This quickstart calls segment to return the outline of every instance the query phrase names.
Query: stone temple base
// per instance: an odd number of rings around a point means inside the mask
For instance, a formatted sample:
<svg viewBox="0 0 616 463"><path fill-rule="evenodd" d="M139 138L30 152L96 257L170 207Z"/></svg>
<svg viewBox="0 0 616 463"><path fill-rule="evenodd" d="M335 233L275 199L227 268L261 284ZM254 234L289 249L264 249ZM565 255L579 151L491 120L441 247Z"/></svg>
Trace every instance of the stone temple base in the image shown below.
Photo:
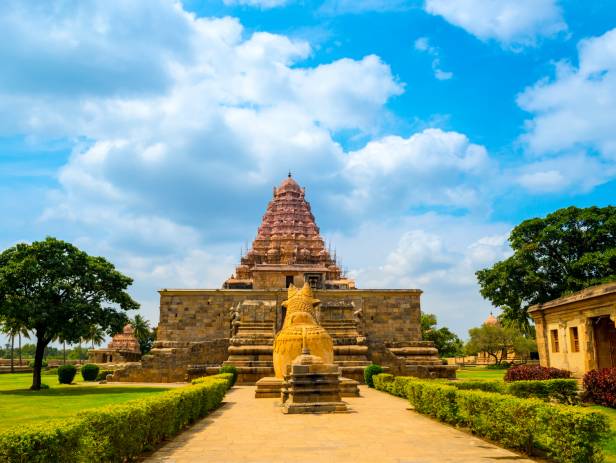
<svg viewBox="0 0 616 463"><path fill-rule="evenodd" d="M280 398L284 384L284 380L274 377L265 377L256 382L255 398ZM360 395L357 381L348 378L340 377L339 382L340 395L343 397L359 397Z"/></svg>
<svg viewBox="0 0 616 463"><path fill-rule="evenodd" d="M283 413L288 414L311 413L336 413L349 412L346 403L341 400L340 387L340 368L334 364L325 364L321 358L317 356L310 355L308 349L304 348L303 353L294 360L292 364L288 366L287 374L285 376L281 397L283 402Z"/></svg>

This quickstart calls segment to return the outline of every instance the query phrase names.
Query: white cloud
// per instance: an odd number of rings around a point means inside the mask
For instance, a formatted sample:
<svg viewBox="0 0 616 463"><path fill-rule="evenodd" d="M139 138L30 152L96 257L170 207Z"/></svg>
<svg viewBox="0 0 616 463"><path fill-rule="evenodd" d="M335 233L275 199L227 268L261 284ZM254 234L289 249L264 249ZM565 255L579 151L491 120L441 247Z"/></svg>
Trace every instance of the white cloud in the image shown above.
<svg viewBox="0 0 616 463"><path fill-rule="evenodd" d="M542 79L519 95L517 100L520 107L534 115L526 124L526 132L521 139L534 161L525 168L526 172L520 177L520 183L531 190L554 191L569 189L576 191L588 191L595 186L610 180L616 175L616 132L613 127L616 116L616 28L601 36L582 40L578 46L579 55L577 68L566 62L557 63L555 79Z"/></svg>
<svg viewBox="0 0 616 463"><path fill-rule="evenodd" d="M616 160L616 132L613 127L616 116L616 28L601 36L582 40L578 47L579 55L577 68L566 62L560 62L557 67L556 77L552 80L544 79L524 91L518 98L519 105L525 110L534 114L534 118L528 123L528 132L524 138L533 152L540 153L558 152L573 147L581 147L595 150L605 157Z"/></svg>
<svg viewBox="0 0 616 463"><path fill-rule="evenodd" d="M263 9L269 9L284 6L288 4L293 0L223 0L224 4L229 6L240 5L244 6L257 7Z"/></svg>
<svg viewBox="0 0 616 463"><path fill-rule="evenodd" d="M434 74L435 78L439 80L450 80L453 76L452 72L445 71L440 68L440 51L437 47L431 46L427 37L420 37L414 42L414 46L416 50L427 54L432 57L432 67Z"/></svg>
<svg viewBox="0 0 616 463"><path fill-rule="evenodd" d="M366 222L351 236L334 236L334 240L338 245L338 254L349 257L343 261L361 288L419 288L423 290L421 302L423 311L436 314L441 324L448 326L465 337L467 327L480 325L492 309L491 304L480 296L474 272L512 255L507 240L511 225L496 223L489 224L476 217L456 217L428 213L403 219L397 218L380 222Z"/></svg>
<svg viewBox="0 0 616 463"><path fill-rule="evenodd" d="M555 0L426 0L425 8L428 13L441 16L450 23L464 29L471 34L484 41L493 39L499 42L505 47L514 49L524 46L532 46L536 44L538 37L550 37L567 29L567 27L562 17L562 13Z"/></svg>
<svg viewBox="0 0 616 463"><path fill-rule="evenodd" d="M603 161L596 156L590 156L582 153L567 154L528 163L518 169L517 182L532 193L556 193L560 192L577 193L587 193L597 186L613 178L616 174L616 164Z"/></svg>
<svg viewBox="0 0 616 463"><path fill-rule="evenodd" d="M471 143L465 135L454 132L447 132L440 129L426 129L407 138L392 136L369 142L365 147L349 154L344 171L345 176L353 187L352 193L348 198L348 207L352 208L356 207L378 209L387 203L387 210L404 211L411 207L428 206L444 206L469 209L485 206L486 200L483 193L489 182L483 181L492 168L487 151L483 146Z"/></svg>

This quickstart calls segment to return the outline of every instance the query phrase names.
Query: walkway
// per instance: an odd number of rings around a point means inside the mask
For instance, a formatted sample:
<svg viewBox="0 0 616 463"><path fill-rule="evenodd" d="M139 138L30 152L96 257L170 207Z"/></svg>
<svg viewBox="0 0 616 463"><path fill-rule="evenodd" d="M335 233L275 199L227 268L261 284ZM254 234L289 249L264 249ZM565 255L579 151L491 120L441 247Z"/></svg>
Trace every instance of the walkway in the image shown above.
<svg viewBox="0 0 616 463"><path fill-rule="evenodd" d="M284 415L276 404L279 399L254 399L254 387L244 386L232 389L227 395L223 406L146 458L146 463L231 462L295 463L332 462L374 463L389 462L405 463L478 462L532 462L527 459L407 409L408 401L361 386L361 398L346 398L354 413L315 415Z"/></svg>

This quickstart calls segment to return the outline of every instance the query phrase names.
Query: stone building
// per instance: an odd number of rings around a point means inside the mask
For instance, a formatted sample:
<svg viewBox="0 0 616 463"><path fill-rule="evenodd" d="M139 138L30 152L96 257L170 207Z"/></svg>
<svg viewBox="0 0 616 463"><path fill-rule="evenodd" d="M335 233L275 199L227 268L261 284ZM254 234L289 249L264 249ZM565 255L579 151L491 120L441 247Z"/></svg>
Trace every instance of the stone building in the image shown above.
<svg viewBox="0 0 616 463"><path fill-rule="evenodd" d="M616 320L616 281L606 284L590 287L573 294L531 307L529 313L536 325L537 343L541 365L570 370L575 376L580 377L589 370L607 368L616 366L616 329L614 321Z"/></svg>
<svg viewBox="0 0 616 463"><path fill-rule="evenodd" d="M141 353L138 341L134 335L134 330L131 324L127 324L124 328L122 333L116 334L106 348L92 349L88 351L89 362L94 363L115 363L138 362L141 358Z"/></svg>
<svg viewBox="0 0 616 463"><path fill-rule="evenodd" d="M372 362L388 366L391 371L422 376L455 376L455 367L443 365L432 343L422 341L420 327L420 289L357 289L353 280L345 276L335 258L326 247L305 196L305 190L289 175L274 191L251 248L242 258L233 275L224 282L221 289L164 289L160 291L160 319L156 341L150 355L145 355L140 366L132 366L116 373L113 379L123 381L181 381L188 377L216 372L222 364L233 364L239 369L239 382L254 383L260 378L273 375L272 353L274 336L282 327L286 314L282 303L287 297L287 288L292 284L298 287L308 283L321 303L317 309L318 322L333 337L335 360L345 377L363 380L363 368Z"/></svg>

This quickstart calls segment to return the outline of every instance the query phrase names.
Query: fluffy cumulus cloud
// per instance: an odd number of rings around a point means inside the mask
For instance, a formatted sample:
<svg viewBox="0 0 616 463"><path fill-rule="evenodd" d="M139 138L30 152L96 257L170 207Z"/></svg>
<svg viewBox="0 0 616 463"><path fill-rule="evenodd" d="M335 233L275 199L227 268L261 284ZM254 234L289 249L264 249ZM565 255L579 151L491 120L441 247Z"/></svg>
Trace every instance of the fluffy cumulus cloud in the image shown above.
<svg viewBox="0 0 616 463"><path fill-rule="evenodd" d="M339 244L338 255L353 257L342 262L350 269L350 274L359 280L363 287L386 288L419 288L423 290L422 309L427 312L437 314L440 322L455 329L461 334L465 335L464 327L480 325L491 309L489 303L481 298L475 276L475 272L509 256L512 252L506 240L511 226L503 223L487 223L476 217L456 217L431 213L406 217L403 221L366 222L352 235L343 237L333 236ZM352 253L353 248L365 249L367 253ZM379 243L378 250L374 245L375 241Z"/></svg>
<svg viewBox="0 0 616 463"><path fill-rule="evenodd" d="M536 161L526 167L520 178L522 185L535 189L556 191L568 188L585 191L616 176L616 134L613 123L616 117L616 28L601 36L582 40L578 46L579 57L577 67L568 62L559 62L556 66L556 76L552 79L542 79L519 95L518 100L520 107L533 115L532 119L528 120L526 132L521 138Z"/></svg>
<svg viewBox="0 0 616 463"><path fill-rule="evenodd" d="M478 208L485 204L484 188L488 188L488 182L481 181L493 168L485 147L472 143L464 134L438 129L426 129L407 138L396 136L389 136L370 142L362 149L350 153L344 168L344 175L352 186L352 193L349 197L349 207L358 207L365 208L372 205L371 210L382 209L383 204L399 208L399 212L403 212L414 206L441 206L453 208L470 209Z"/></svg>
<svg viewBox="0 0 616 463"><path fill-rule="evenodd" d="M525 46L532 46L536 44L538 37L550 37L567 29L561 10L557 4L556 0L425 0L425 10L430 14L442 16L445 20L454 25L460 27L481 40L496 40L505 47L515 49Z"/></svg>

